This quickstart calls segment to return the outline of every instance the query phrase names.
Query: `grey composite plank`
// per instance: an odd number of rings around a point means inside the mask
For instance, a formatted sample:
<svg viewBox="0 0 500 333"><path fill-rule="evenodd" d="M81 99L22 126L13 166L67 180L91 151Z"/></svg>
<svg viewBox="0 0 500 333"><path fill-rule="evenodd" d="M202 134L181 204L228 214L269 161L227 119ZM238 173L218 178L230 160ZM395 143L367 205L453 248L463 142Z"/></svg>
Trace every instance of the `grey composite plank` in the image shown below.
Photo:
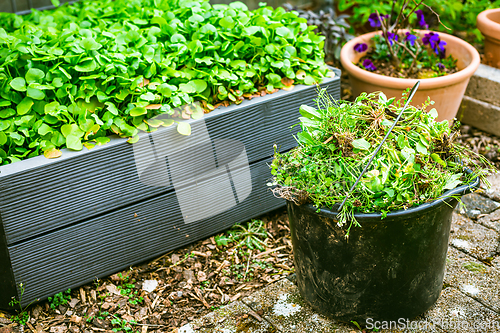
<svg viewBox="0 0 500 333"><path fill-rule="evenodd" d="M152 154L134 155L134 146L127 143L125 139L113 138L110 144L79 152L64 150L62 157L50 161L41 156L0 167L0 200L1 218L7 243L11 245L63 228L74 223L154 197L172 190L172 186L149 186L154 182L169 183L169 168L160 166L150 159ZM310 104L316 95L316 86L296 86L292 92L283 91L250 100L246 100L241 104L215 110L202 119L193 122L193 134L189 137L176 136L173 128L163 129L164 136L154 133L150 135L156 145L162 143L168 146L170 141L189 142L189 140L196 142L197 126L205 126L212 141L219 139L240 141L245 147L250 163L270 156L273 152L273 144L277 143L282 151L297 145L289 127L297 122L299 106L304 103ZM186 181L196 168L189 161L195 156L199 165L209 160L210 156L204 156L194 147L190 154L172 161L180 165L184 162L186 166ZM340 95L340 72L336 70L337 76L332 79L326 79L322 86L327 86L331 95L338 99ZM147 148L149 137L145 133L136 145ZM151 167L142 169L139 176L137 168L141 164L155 164L159 169ZM151 181L145 181L148 172L152 175Z"/></svg>
<svg viewBox="0 0 500 333"><path fill-rule="evenodd" d="M223 213L192 223L185 223L180 211L175 191L96 217L48 234L8 247L12 262L12 266L17 283L23 282L26 288L23 300L26 304L37 298L43 299L68 288L73 288L111 274L135 264L154 258L170 250L204 238L220 231L235 223L245 221L275 209L284 205L284 200L275 198L266 186L270 173L268 165L270 159L251 164L252 190L247 198ZM207 205L217 198L206 198Z"/></svg>

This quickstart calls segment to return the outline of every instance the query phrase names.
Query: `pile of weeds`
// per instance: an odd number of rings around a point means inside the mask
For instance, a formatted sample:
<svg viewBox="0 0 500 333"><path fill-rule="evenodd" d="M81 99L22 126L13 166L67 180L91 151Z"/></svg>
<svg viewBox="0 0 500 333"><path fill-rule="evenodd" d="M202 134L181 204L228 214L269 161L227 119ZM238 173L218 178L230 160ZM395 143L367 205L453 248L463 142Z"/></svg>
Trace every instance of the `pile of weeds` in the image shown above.
<svg viewBox="0 0 500 333"><path fill-rule="evenodd" d="M388 99L383 93L363 94L353 102L332 100L324 91L320 90L315 109L304 104L301 108L300 126L302 130L297 136L299 147L285 154L276 151L272 165L274 193L297 203L312 202L315 206L333 208L342 201L383 139L402 107L404 100ZM458 134L458 121L452 128L447 120L437 122L438 111L434 108L427 110L433 102L429 100L420 107L409 106L399 121L340 212L338 224L342 226L349 220L358 223L352 217L354 213L366 213L381 212L383 217L389 212L409 208L437 199L446 191L463 184L469 184L478 176L482 178L494 170L493 165L483 157L454 142Z"/></svg>

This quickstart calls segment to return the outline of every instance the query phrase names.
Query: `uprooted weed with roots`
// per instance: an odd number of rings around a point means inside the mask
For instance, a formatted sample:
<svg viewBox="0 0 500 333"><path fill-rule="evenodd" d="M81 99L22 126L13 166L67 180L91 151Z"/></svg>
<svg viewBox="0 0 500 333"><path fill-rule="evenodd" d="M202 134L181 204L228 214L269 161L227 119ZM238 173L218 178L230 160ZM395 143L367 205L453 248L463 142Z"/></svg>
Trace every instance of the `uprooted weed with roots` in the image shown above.
<svg viewBox="0 0 500 333"><path fill-rule="evenodd" d="M406 96L399 100L389 99L382 93L363 94L353 102L332 100L322 89L316 101L317 109L305 105L301 107L300 125L303 130L296 135L299 147L283 154L276 150L272 164L274 194L297 204L312 202L315 206L333 208L342 201L400 112ZM338 225L342 226L349 221L349 227L358 224L353 217L354 213L380 212L384 217L388 212L409 208L437 199L447 190L469 183L478 176L482 178L494 170L490 162L483 157L453 142L458 135L458 122L450 128L448 120L436 122L438 111L430 106L434 103L428 100L420 107L409 106L405 111L351 196L347 200L339 217Z"/></svg>

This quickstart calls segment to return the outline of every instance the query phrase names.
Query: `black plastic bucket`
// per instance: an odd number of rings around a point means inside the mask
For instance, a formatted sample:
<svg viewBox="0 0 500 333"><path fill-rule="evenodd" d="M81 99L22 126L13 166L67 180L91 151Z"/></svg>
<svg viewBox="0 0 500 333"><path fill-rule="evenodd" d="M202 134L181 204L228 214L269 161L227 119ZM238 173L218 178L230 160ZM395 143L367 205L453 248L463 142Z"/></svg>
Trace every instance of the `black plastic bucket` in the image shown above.
<svg viewBox="0 0 500 333"><path fill-rule="evenodd" d="M315 310L328 317L347 322L354 321L364 325L368 319L377 320L397 321L401 318L411 319L423 313L433 305L438 298L442 290L452 213L458 202L451 196L459 196L472 192L480 186L478 177L471 184L462 186L446 192L440 199L409 209L390 213L382 220L380 214L356 214L355 217L362 227L352 227L349 238L345 239L345 228L339 228L333 220L337 213L326 209L317 210L312 204L298 206L291 202L287 202L293 246L294 259L298 286L301 295Z"/></svg>

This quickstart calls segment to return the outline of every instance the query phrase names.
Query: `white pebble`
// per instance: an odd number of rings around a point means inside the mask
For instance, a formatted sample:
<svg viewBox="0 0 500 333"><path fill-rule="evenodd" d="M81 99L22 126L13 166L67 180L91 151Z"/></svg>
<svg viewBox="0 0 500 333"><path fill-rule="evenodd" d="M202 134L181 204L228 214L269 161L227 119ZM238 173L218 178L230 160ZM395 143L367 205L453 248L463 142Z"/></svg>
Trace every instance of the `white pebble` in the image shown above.
<svg viewBox="0 0 500 333"><path fill-rule="evenodd" d="M301 310L301 306L300 305L287 302L288 295L284 294L280 296L278 302L274 305L273 310L274 313L279 316L280 315L287 317Z"/></svg>
<svg viewBox="0 0 500 333"><path fill-rule="evenodd" d="M453 245L459 248L468 249L472 248L471 247L470 243L468 241L460 239L453 239L452 242Z"/></svg>
<svg viewBox="0 0 500 333"><path fill-rule="evenodd" d="M185 325L180 328L179 327L178 333L194 333L194 330L192 328L190 324L187 324Z"/></svg>
<svg viewBox="0 0 500 333"><path fill-rule="evenodd" d="M158 285L158 281L156 280L146 280L143 282L142 289L147 292L151 292L155 290Z"/></svg>
<svg viewBox="0 0 500 333"><path fill-rule="evenodd" d="M470 295L474 296L478 295L480 291L477 287L470 285L462 285L461 288L462 291Z"/></svg>

